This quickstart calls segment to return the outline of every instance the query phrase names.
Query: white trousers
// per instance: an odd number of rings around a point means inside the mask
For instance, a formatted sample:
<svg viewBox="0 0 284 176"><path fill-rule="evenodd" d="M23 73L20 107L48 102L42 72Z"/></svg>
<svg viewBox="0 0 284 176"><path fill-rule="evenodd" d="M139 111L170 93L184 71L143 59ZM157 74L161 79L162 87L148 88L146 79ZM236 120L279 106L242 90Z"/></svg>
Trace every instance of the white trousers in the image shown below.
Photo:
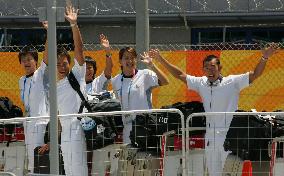
<svg viewBox="0 0 284 176"><path fill-rule="evenodd" d="M61 118L60 120L62 128L61 137L61 148L63 157L65 173L68 176L87 176L88 174L87 163L87 156L86 147L85 136L79 120L78 121L76 117L72 118Z"/></svg>
<svg viewBox="0 0 284 176"><path fill-rule="evenodd" d="M33 173L34 167L34 149L39 146L42 146L44 143L44 137L46 129L47 124L49 120L47 119L28 119L24 122L24 126L25 140L26 148L28 159L28 171L29 169L30 173Z"/></svg>
<svg viewBox="0 0 284 176"><path fill-rule="evenodd" d="M208 169L209 175L210 176L221 176L222 174L224 165L229 152L224 151L224 149L223 145L226 137L227 130L223 131L219 130L221 131L215 130L217 131L212 130L208 130L206 131L205 140L205 149L206 165Z"/></svg>

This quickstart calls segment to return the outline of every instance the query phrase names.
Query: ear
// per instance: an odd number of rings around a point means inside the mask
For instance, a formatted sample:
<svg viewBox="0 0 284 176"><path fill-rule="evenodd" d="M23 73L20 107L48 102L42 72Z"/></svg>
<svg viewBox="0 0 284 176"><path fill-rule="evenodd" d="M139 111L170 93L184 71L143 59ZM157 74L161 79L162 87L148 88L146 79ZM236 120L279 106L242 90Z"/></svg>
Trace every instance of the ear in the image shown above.
<svg viewBox="0 0 284 176"><path fill-rule="evenodd" d="M222 68L222 65L219 65L218 68L219 68L219 72L221 72Z"/></svg>

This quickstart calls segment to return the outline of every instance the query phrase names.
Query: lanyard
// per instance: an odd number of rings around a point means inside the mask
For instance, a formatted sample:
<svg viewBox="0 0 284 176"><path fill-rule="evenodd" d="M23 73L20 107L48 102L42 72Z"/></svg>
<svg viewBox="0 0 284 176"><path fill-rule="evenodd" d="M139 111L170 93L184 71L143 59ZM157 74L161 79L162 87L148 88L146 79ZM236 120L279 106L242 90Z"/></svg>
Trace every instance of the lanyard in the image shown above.
<svg viewBox="0 0 284 176"><path fill-rule="evenodd" d="M127 96L128 102L127 101L128 104L126 108L126 110L130 110L129 109L130 102L129 104L130 100L130 93L133 81L133 78L132 78L128 88L128 98ZM121 87L120 91L121 103L122 108L124 111L123 102L122 94L123 90L123 79L124 79L122 76L121 83Z"/></svg>
<svg viewBox="0 0 284 176"><path fill-rule="evenodd" d="M87 91L88 94L93 94L94 93L93 88L93 81L87 84L88 85L90 84L90 87L89 85Z"/></svg>
<svg viewBox="0 0 284 176"><path fill-rule="evenodd" d="M28 93L28 97L27 106L25 105L25 109L26 107L27 111L29 111L29 107L30 101L29 103L30 99L30 96L32 84L32 79L31 79L29 88ZM27 77L25 77L24 82L24 89L23 87L22 98L21 96L23 103L24 101L24 104L26 104L25 101L25 93L26 85Z"/></svg>

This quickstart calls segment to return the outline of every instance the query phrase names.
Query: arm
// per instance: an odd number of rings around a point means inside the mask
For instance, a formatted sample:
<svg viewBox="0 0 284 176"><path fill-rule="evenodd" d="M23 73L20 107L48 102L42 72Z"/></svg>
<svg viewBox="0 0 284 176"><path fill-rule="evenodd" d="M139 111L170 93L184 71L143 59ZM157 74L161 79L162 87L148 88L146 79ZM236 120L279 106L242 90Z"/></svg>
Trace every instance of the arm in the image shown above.
<svg viewBox="0 0 284 176"><path fill-rule="evenodd" d="M260 76L261 76L264 70L269 57L270 57L277 52L277 50L278 46L274 44L272 44L272 45L267 48L266 47L263 51L262 49L262 57L257 65L254 70L249 73L249 83L251 83Z"/></svg>
<svg viewBox="0 0 284 176"><path fill-rule="evenodd" d="M66 6L66 12L65 17L70 23L70 27L71 25L72 30L74 45L74 49L75 57L78 62L79 65L81 66L85 63L83 53L83 43L80 31L78 26L77 24L78 8L77 10L73 7L72 6L68 6L67 8Z"/></svg>
<svg viewBox="0 0 284 176"><path fill-rule="evenodd" d="M150 57L155 58L163 65L164 65L167 70L176 78L182 81L187 84L186 77L187 75L182 70L170 63L160 55L160 53L158 49L153 49L149 51L149 53Z"/></svg>
<svg viewBox="0 0 284 176"><path fill-rule="evenodd" d="M43 61L47 66L48 64L48 41L46 37L45 48L45 49L43 53ZM46 33L48 29L48 22L46 21L42 23L43 27L46 29Z"/></svg>
<svg viewBox="0 0 284 176"><path fill-rule="evenodd" d="M109 42L106 36L102 34L100 36L100 42L103 47L104 47L106 54L106 66L104 70L105 77L108 79L112 78L111 77L113 64L112 59L112 57L110 51L110 47Z"/></svg>
<svg viewBox="0 0 284 176"><path fill-rule="evenodd" d="M141 54L142 60L143 64L144 63L156 73L158 78L158 82L160 86L163 86L168 84L169 82L167 78L163 72L157 67L156 66L152 61L152 59L147 52L143 52L145 53L142 55Z"/></svg>

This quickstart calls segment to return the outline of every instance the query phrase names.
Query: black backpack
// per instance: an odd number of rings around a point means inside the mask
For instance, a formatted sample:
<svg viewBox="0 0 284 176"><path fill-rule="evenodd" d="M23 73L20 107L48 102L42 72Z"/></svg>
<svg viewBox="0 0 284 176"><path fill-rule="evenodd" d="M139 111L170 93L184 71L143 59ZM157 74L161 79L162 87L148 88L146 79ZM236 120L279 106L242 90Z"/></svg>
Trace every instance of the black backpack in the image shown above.
<svg viewBox="0 0 284 176"><path fill-rule="evenodd" d="M226 138L224 143L224 147L225 151L230 151L244 160L259 161L270 161L269 152L270 152L268 148L269 143L274 136L275 128L272 123L256 115L250 115L246 116L240 115L234 115L230 125L229 131L227 133ZM238 112L243 112L242 110Z"/></svg>

